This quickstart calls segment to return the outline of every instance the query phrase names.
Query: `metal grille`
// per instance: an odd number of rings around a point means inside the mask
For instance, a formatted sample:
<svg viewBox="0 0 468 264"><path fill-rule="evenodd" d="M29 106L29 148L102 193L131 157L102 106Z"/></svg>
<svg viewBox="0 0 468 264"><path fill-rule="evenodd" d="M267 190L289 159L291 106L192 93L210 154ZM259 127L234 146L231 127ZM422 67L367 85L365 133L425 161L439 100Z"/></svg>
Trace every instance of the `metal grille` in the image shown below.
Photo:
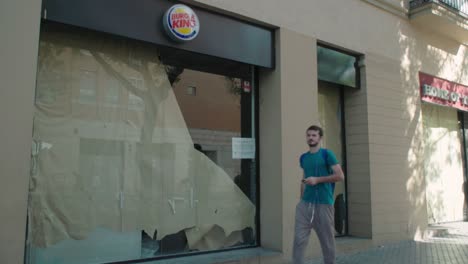
<svg viewBox="0 0 468 264"><path fill-rule="evenodd" d="M411 1L410 2L410 8L416 8L429 3L438 3L442 5L446 6L455 10L463 13L467 15L468 15L468 0L413 0Z"/></svg>

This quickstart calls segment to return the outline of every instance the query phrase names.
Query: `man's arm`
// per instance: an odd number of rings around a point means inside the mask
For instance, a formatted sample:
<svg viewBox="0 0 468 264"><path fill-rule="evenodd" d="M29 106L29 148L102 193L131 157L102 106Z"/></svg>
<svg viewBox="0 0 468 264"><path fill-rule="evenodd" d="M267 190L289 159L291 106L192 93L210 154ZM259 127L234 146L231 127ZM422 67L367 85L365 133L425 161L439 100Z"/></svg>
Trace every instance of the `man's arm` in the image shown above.
<svg viewBox="0 0 468 264"><path fill-rule="evenodd" d="M330 176L318 177L310 177L306 179L305 179L304 183L310 185L315 185L321 183L330 183L335 182L344 181L344 174L340 165L338 164L337 164L332 166L333 174L329 175Z"/></svg>

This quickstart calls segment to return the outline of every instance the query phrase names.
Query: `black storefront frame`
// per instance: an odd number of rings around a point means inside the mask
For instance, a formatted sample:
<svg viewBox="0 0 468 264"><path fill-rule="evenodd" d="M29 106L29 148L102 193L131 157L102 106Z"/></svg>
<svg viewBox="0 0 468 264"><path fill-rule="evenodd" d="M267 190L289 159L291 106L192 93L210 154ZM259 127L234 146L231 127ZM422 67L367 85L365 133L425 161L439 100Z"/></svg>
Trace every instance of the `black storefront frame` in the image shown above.
<svg viewBox="0 0 468 264"><path fill-rule="evenodd" d="M464 183L463 188L466 206L468 206L468 150L468 139L466 136L468 132L468 113L458 110L460 111L457 111L459 126L459 130L461 134L461 144L463 168L463 175ZM464 221L468 221L468 208L463 208L466 210L463 215Z"/></svg>
<svg viewBox="0 0 468 264"><path fill-rule="evenodd" d="M136 263L142 263L152 261L187 257L191 256L204 255L237 250L242 249L255 248L260 247L260 185L259 187L260 180L259 176L260 171L259 160L259 151L256 152L256 160L255 165L253 168L254 175L250 175L255 182L255 186L251 186L255 192L254 203L256 209L255 220L255 245L243 245L230 248L225 248L217 250L197 251L185 253L176 253L147 258L127 260L112 262L102 262L107 264ZM259 150L259 110L258 67L246 65L240 65L241 72L230 76L245 78L247 73L250 73L250 78L252 99L253 114L251 111L252 117L255 118L254 122L249 121L254 128L254 132L256 149ZM54 30L66 30L67 28L80 31L85 34L88 33L94 35L98 35L106 38L123 39L127 39L121 37L99 32L91 31L87 29L61 24L53 22L43 21L41 26L43 31L51 27ZM206 60L213 63L224 62L229 66L235 65L240 63L218 58L210 58ZM194 65L188 69L190 69L207 72L206 64L199 69ZM222 66L220 72L220 67L216 64L217 68L213 71L217 74L226 74L226 72L222 72ZM197 58L209 56L192 53L184 52L182 53L186 55L192 54ZM25 244L25 255L24 259L26 264L27 256L27 244ZM159 49L159 46L146 43L141 43L145 45L152 45ZM173 49L165 50L165 52L173 51ZM174 62L172 59L168 62ZM139 41L128 39L131 41ZM162 60L165 56L161 56ZM26 242L27 240L27 232L26 234ZM212 65L214 68L215 64Z"/></svg>
<svg viewBox="0 0 468 264"><path fill-rule="evenodd" d="M252 124L255 130L253 136L255 136L256 152L256 160L255 165L252 170L255 174L250 176L254 178L255 186L253 186L255 194L255 199L254 204L256 208L255 222L256 244L252 245L242 246L218 250L183 253L174 254L142 259L119 261L110 263L138 263L172 258L176 258L213 253L249 248L259 247L261 245L260 228L260 183L259 146L259 105L259 92L258 67L251 64L249 68L251 79L250 81L251 85L253 99L252 106L254 107L252 116L255 120ZM78 25L59 20L51 19L50 13L47 15L47 7L50 7L50 3L57 3L54 1L45 0L43 3L43 20L41 26L54 25L60 27L68 27L80 29L84 29L85 31L117 38L123 38L127 39L127 37L116 35L91 28ZM181 49L175 45L161 46L155 43L150 43L146 42L146 44L153 45L164 50L167 49L167 54L172 53L168 51L177 51L181 54L191 54L195 56L209 58L208 63L211 61L211 63L223 61L230 65L245 64L235 60L206 55L201 52L190 51ZM271 39L264 41L269 44L271 56L269 64L259 65L267 68L274 67L273 45L273 31L271 31ZM141 42L143 40L128 38L133 41L137 41ZM237 77L245 77L244 71ZM201 71L207 71L207 69L202 67ZM27 250L24 251L26 255ZM25 261L27 259L25 254Z"/></svg>

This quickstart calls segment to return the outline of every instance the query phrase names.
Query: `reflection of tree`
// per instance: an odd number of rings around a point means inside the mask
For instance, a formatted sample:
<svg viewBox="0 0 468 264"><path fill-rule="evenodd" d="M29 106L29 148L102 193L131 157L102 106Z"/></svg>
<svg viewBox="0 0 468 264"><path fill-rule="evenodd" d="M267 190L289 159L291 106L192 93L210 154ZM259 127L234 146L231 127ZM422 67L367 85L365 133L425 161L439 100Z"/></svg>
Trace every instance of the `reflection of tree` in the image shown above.
<svg viewBox="0 0 468 264"><path fill-rule="evenodd" d="M36 90L36 106L45 111L51 109L49 107L57 101L57 95L64 92L59 89L63 89L64 84L66 77L64 69L65 65L64 59L59 58L64 54L65 48L49 43L40 42L40 56L38 56L38 87L42 88ZM51 111L46 111L50 114L51 114Z"/></svg>
<svg viewBox="0 0 468 264"><path fill-rule="evenodd" d="M65 50L62 48L57 46L50 43L45 43L41 42L40 45L40 54L38 57L38 76L43 76L43 74L49 72L46 70L50 69L59 68L64 66L64 62L59 60L58 59L63 52Z"/></svg>
<svg viewBox="0 0 468 264"><path fill-rule="evenodd" d="M182 73L184 69L181 67L171 66L169 65L165 65L165 69L170 83L171 85L172 86L180 80L180 77L179 77Z"/></svg>
<svg viewBox="0 0 468 264"><path fill-rule="evenodd" d="M229 93L234 95L236 96L240 96L242 93L242 86L241 84L242 80L238 78L230 77L225 76L226 84L226 88L228 89Z"/></svg>

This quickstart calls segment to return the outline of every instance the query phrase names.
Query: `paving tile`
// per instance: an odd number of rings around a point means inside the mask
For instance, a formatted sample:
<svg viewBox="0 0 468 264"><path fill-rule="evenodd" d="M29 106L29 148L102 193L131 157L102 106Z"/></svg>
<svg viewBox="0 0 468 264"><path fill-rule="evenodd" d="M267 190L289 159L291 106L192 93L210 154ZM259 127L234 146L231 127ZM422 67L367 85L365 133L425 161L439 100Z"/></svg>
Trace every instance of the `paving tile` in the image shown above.
<svg viewBox="0 0 468 264"><path fill-rule="evenodd" d="M350 254L339 254L337 257L337 264L422 264L464 264L468 263L468 222L455 223L440 225L433 228L446 228L445 232L435 232L433 236L421 241L402 241L368 249L368 250ZM309 261L308 264L319 264L323 263L320 258L316 258Z"/></svg>

